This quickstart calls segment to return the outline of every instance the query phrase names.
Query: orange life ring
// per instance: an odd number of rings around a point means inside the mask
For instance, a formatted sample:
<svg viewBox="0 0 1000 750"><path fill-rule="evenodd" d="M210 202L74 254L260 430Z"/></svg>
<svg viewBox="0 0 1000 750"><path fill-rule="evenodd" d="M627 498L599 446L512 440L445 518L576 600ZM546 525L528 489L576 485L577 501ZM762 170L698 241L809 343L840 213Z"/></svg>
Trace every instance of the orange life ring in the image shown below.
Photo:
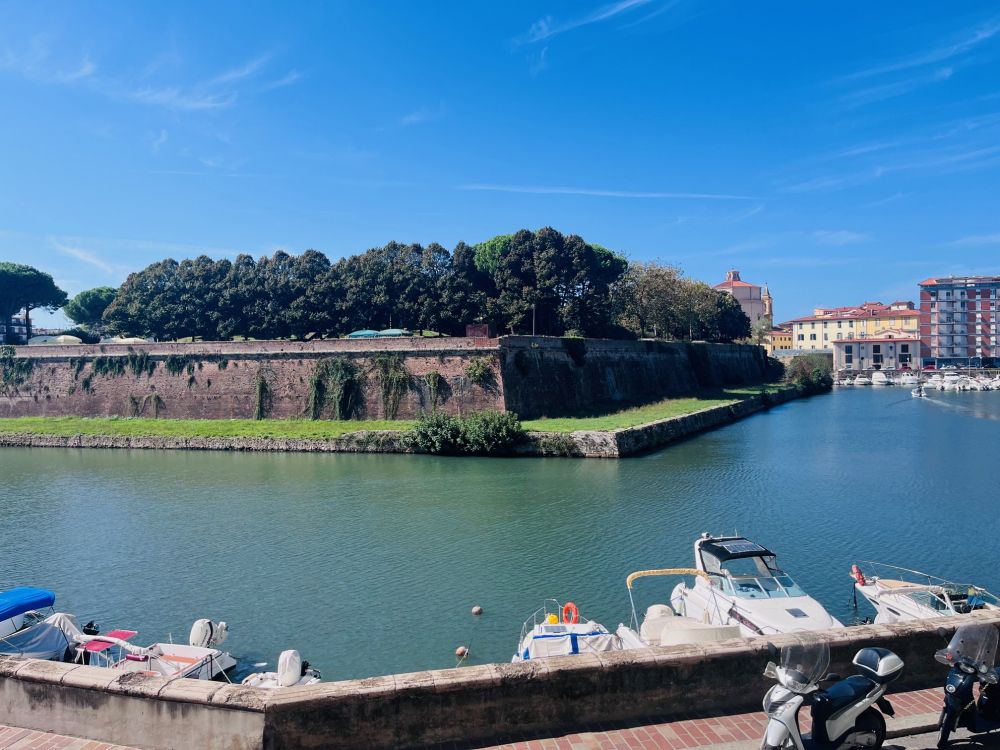
<svg viewBox="0 0 1000 750"><path fill-rule="evenodd" d="M568 624L575 624L579 622L579 610L576 604L572 602L566 602L562 609L562 622Z"/></svg>

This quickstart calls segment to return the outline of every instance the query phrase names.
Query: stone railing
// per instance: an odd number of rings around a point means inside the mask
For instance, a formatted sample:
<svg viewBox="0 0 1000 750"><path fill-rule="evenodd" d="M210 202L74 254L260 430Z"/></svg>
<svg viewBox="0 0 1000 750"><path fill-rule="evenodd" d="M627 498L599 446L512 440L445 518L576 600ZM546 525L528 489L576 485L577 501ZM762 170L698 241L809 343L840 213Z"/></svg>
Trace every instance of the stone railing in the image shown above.
<svg viewBox="0 0 1000 750"><path fill-rule="evenodd" d="M707 709L719 715L756 710L771 681L762 676L769 640L778 646L797 641L798 635L782 636L554 658L515 664L491 664L337 682L272 691L201 681L164 679L82 666L0 657L0 699L5 723L146 748L209 747L228 749L354 748L372 750L457 741L487 741L506 732L547 733L596 723L664 718ZM906 663L903 675L891 688L893 692L942 685L947 670L933 660L933 653L945 643L936 630L972 620L1000 625L1000 613L979 614L893 625L868 625L824 632L832 651L831 670L850 675L853 655L861 646L880 645L895 651Z"/></svg>

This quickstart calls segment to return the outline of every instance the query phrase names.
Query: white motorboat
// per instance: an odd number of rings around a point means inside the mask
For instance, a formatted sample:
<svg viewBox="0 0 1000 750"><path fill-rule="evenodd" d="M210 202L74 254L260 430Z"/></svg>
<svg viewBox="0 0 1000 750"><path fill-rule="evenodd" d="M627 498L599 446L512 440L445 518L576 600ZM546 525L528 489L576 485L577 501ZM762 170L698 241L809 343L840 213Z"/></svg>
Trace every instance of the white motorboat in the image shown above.
<svg viewBox="0 0 1000 750"><path fill-rule="evenodd" d="M139 647L128 642L138 631L117 629L100 635L75 634L76 652L75 661L105 668L168 678L215 679L234 667L237 662L230 654L217 648L228 636L228 628L224 622L215 623L205 618L195 621L191 631L188 645L169 643L155 643L148 647Z"/></svg>
<svg viewBox="0 0 1000 750"><path fill-rule="evenodd" d="M923 385L918 385L917 387L911 390L911 396L918 398L922 398L927 397Z"/></svg>
<svg viewBox="0 0 1000 750"><path fill-rule="evenodd" d="M857 386L868 385L872 385L872 378L863 374L860 374L855 378L854 383Z"/></svg>
<svg viewBox="0 0 1000 750"><path fill-rule="evenodd" d="M876 610L875 623L882 624L962 614L980 610L1000 610L1000 599L984 589L973 585L956 583L917 571L887 564L864 561L860 564L853 565L850 574L853 579L856 592L861 594Z"/></svg>
<svg viewBox="0 0 1000 750"><path fill-rule="evenodd" d="M899 385L904 386L914 386L919 384L919 378L916 374L909 372L905 372L899 376Z"/></svg>
<svg viewBox="0 0 1000 750"><path fill-rule="evenodd" d="M673 591L670 603L676 613L696 620L718 625L739 625L742 635L751 636L797 631L839 628L844 626L795 583L791 577L777 566L775 553L743 537L713 537L704 533L694 544L695 568L708 576L695 578L693 587L680 583Z"/></svg>
<svg viewBox="0 0 1000 750"><path fill-rule="evenodd" d="M637 571L629 575L626 581L631 607L631 619L629 627L621 623L616 632L624 644L635 648L721 641L742 636L738 625L718 625L678 615L670 605L659 603L650 605L646 610L641 625L637 615L633 593L634 582L642 577L689 576L708 578L707 573L696 569L674 568Z"/></svg>
<svg viewBox="0 0 1000 750"><path fill-rule="evenodd" d="M285 687L311 685L321 682L321 675L319 671L311 667L308 661L303 661L298 651L294 650L286 650L281 653L278 660L277 670L273 672L252 673L243 679L241 684L248 686L270 689Z"/></svg>
<svg viewBox="0 0 1000 750"><path fill-rule="evenodd" d="M871 374L871 385L892 385L892 381L884 372L877 370Z"/></svg>
<svg viewBox="0 0 1000 750"><path fill-rule="evenodd" d="M624 644L618 635L610 632L602 625L592 620L581 620L579 609L573 602L560 603L554 599L548 599L523 624L517 651L512 658L513 663L546 657L617 651L637 646Z"/></svg>

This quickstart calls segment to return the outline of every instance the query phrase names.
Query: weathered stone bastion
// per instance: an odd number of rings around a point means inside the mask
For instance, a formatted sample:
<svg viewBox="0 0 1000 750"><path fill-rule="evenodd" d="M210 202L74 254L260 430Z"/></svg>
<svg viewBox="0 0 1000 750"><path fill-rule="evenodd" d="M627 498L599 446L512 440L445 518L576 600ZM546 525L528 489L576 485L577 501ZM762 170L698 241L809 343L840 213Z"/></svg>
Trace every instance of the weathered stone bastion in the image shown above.
<svg viewBox="0 0 1000 750"><path fill-rule="evenodd" d="M286 418L307 416L317 408L317 373L329 372L331 362L348 361L357 377L353 416L375 419L412 418L436 408L455 415L488 409L513 411L525 419L607 409L693 393L700 388L762 382L766 364L763 349L753 346L531 337L505 337L498 339L478 338L224 342L169 344L17 347L13 358L0 358L0 416L132 416L180 418ZM335 376L322 377L318 412L325 418L333 417L339 396Z"/></svg>
<svg viewBox="0 0 1000 750"><path fill-rule="evenodd" d="M486 741L507 733L546 733L609 722L678 718L693 711L710 711L720 715L759 710L762 697L773 681L762 676L769 640L778 646L796 642L798 635L787 634L759 638L552 658L514 664L490 664L288 688L274 691L215 682L158 678L91 667L0 656L0 713L6 722L20 727L52 731L154 750L209 747L230 750L290 750L294 748L338 748L353 750L414 747L444 742ZM947 671L932 658L945 641L934 631L973 621L1000 624L1000 614L984 613L890 625L866 625L823 632L832 649L831 671L852 675L851 658L863 646L883 646L896 652L906 664L902 677L889 689L896 692L942 685Z"/></svg>

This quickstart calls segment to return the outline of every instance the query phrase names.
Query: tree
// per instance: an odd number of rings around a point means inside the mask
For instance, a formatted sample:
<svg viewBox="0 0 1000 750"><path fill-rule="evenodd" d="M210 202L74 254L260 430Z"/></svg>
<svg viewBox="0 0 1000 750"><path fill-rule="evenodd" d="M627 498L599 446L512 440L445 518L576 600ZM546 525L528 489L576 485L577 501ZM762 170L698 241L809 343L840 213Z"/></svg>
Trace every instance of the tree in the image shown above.
<svg viewBox="0 0 1000 750"><path fill-rule="evenodd" d="M772 327L770 319L765 317L752 326L750 339L754 344L762 346L766 344L769 333L770 334Z"/></svg>
<svg viewBox="0 0 1000 750"><path fill-rule="evenodd" d="M64 306L63 311L74 323L97 334L102 333L104 328L103 315L105 311L115 298L117 292L116 288L104 286L80 292Z"/></svg>
<svg viewBox="0 0 1000 750"><path fill-rule="evenodd" d="M621 324L640 336L648 334L654 337L675 337L678 331L683 329L683 310L685 285L689 282L685 281L679 268L655 262L631 264L613 289L613 303Z"/></svg>
<svg viewBox="0 0 1000 750"><path fill-rule="evenodd" d="M67 294L57 287L51 275L26 265L4 262L0 262L0 319L5 325L5 338L12 343L13 339L11 332L12 316L24 309L28 337L31 337L30 311L34 309L42 308L54 311L67 303Z"/></svg>

